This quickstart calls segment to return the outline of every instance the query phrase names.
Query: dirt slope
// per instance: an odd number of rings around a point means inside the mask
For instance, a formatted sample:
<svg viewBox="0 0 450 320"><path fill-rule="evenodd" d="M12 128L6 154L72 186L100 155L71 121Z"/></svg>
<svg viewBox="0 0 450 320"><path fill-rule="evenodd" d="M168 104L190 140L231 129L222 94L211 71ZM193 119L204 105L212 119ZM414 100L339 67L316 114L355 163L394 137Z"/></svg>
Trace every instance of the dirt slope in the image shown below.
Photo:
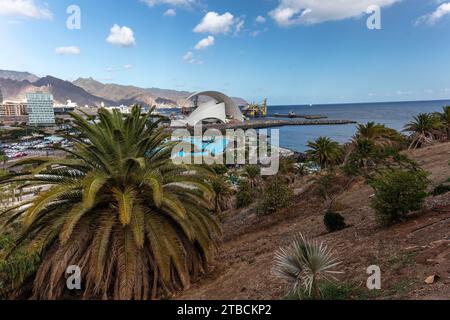
<svg viewBox="0 0 450 320"><path fill-rule="evenodd" d="M178 297L180 299L280 299L286 291L285 284L272 276L271 269L273 262L274 251L280 247L288 244L296 233L301 232L325 241L337 251L343 261L341 269L344 273L340 278L360 285L363 291L367 280L366 268L373 264L380 265L382 272L382 290L370 296L376 298L427 299L450 299L450 194L428 199L425 212L413 216L408 222L389 228L381 228L375 223L372 210L368 205L373 190L361 183L356 185L339 199L339 204L350 227L337 233L327 234L324 226L320 201L298 198L295 206L273 216L260 218L249 211L231 213L224 224L224 241L210 274ZM437 185L450 177L450 142L423 149L409 152L410 156L431 173L430 178ZM429 285L424 282L427 277L436 273L440 278L433 284Z"/></svg>

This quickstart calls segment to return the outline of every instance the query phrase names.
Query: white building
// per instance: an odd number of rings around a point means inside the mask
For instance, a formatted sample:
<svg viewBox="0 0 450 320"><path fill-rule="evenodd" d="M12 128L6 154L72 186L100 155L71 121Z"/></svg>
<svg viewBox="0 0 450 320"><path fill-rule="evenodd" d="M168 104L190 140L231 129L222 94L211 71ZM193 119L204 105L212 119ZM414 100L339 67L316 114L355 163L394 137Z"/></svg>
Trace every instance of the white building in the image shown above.
<svg viewBox="0 0 450 320"><path fill-rule="evenodd" d="M244 117L241 111L231 98L219 92L213 91L207 91L194 94L187 99L187 102L198 96L205 96L213 99L200 105L185 119L177 120L172 121L171 126L174 127L180 127L193 126L206 120L215 120L224 123L228 123L231 121L236 121L240 122L244 121Z"/></svg>
<svg viewBox="0 0 450 320"><path fill-rule="evenodd" d="M105 109L111 112L115 110L116 110L123 114L129 114L131 112L131 108L129 106L121 105L119 106L117 106L105 107Z"/></svg>

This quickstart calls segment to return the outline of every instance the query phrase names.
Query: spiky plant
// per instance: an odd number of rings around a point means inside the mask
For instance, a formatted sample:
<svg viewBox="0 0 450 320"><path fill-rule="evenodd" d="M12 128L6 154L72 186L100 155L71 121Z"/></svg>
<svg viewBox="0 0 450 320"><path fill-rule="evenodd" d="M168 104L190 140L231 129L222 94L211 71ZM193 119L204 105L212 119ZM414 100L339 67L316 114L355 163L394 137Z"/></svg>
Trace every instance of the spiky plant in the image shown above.
<svg viewBox="0 0 450 320"><path fill-rule="evenodd" d="M333 141L326 137L318 137L315 141L311 141L307 143L308 148L309 148L306 152L309 157L324 170L338 163L342 155L342 149L338 142Z"/></svg>
<svg viewBox="0 0 450 320"><path fill-rule="evenodd" d="M206 269L215 249L219 229L208 210L213 192L207 180L214 176L208 170L198 167L174 165L171 159L172 145L157 121L153 121L151 113L145 115L136 106L129 115L124 116L115 111L111 113L104 109L100 109L97 121L86 120L73 113L74 128L80 135L68 137L74 144L74 150L64 150L70 155L66 158L35 158L22 161L16 165L33 164L36 168L32 171L8 175L0 180L0 186L21 182L24 186L42 187L44 191L28 202L3 213L10 216L9 222L20 221L24 226L17 243L16 248L29 243L33 249L38 251L42 261L34 277L32 297L39 299L57 299L67 296L65 271L69 265L78 265L82 271L83 288L78 297L112 299L145 299L162 297L189 286L191 279L197 277Z"/></svg>
<svg viewBox="0 0 450 320"><path fill-rule="evenodd" d="M319 300L321 296L319 282L336 280L334 275L340 273L333 269L341 263L335 257L333 251L328 248L323 242L309 239L301 233L293 239L294 240L290 246L278 250L275 255L275 265L273 269L274 275L288 281L290 285L290 294L298 294L300 289L309 296Z"/></svg>

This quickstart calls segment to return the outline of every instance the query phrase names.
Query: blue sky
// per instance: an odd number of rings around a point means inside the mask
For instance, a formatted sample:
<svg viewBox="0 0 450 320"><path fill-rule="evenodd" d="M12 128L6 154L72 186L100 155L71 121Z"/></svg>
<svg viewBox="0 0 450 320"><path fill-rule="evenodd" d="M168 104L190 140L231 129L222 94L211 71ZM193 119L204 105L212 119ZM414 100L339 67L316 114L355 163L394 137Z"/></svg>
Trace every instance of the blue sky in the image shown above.
<svg viewBox="0 0 450 320"><path fill-rule="evenodd" d="M266 96L271 104L294 104L441 99L450 98L450 2L434 0L342 0L339 6L332 0L107 0L0 0L0 69L27 71L43 76L47 74L69 80L90 76L100 81L147 87L156 87L192 91L212 89L259 102ZM381 9L381 30L369 30L366 25L368 15L365 11L369 4L378 4ZM72 4L81 8L81 30L70 30L66 27L67 9Z"/></svg>

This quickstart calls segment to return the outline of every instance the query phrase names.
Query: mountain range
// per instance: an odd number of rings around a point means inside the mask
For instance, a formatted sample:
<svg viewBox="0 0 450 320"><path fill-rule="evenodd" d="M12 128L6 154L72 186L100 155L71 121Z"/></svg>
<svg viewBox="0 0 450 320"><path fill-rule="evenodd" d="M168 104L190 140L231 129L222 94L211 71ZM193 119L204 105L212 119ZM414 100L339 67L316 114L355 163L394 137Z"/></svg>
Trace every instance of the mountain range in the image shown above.
<svg viewBox="0 0 450 320"><path fill-rule="evenodd" d="M56 104L63 104L68 100L75 102L80 106L98 106L103 103L108 106L121 104L128 105L138 104L151 106L164 107L175 107L183 105L185 101L192 93L185 91L179 91L167 89L151 88L142 88L134 86L130 86L114 84L105 84L92 78L80 78L72 82L59 79L51 76L39 77L30 73L5 70L0 70L0 90L2 91L4 100L24 100L27 93L43 91L51 93L54 98ZM233 98L237 105L243 105L248 104L243 98Z"/></svg>

